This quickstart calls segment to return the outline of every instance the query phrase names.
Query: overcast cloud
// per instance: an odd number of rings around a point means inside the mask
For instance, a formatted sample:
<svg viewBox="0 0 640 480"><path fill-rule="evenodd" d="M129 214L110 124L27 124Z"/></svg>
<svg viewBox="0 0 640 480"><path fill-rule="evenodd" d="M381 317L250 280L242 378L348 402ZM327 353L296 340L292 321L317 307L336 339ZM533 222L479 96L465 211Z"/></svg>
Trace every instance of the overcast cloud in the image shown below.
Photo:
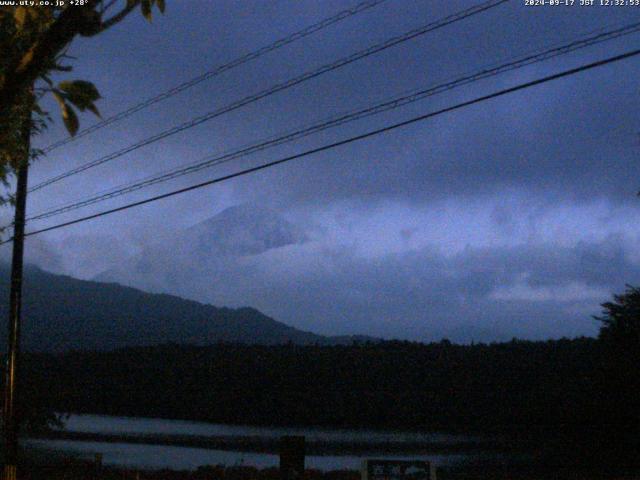
<svg viewBox="0 0 640 480"><path fill-rule="evenodd" d="M90 279L107 272L120 282L225 306L251 305L293 326L325 334L355 333L424 340L446 337L460 341L595 335L598 305L629 284L640 284L640 203L635 194L640 188L638 59L633 59L477 105L396 131L223 184L29 239L27 259L49 270ZM254 141L416 89L427 87L531 50L569 40L596 29L640 20L640 8L528 8L515 1L376 55L34 193L28 201L32 213ZM99 107L106 116L327 16L356 2L281 0L266 2L207 1L169 2L166 15L147 25L138 13L100 39L78 41L73 47L75 76L96 82L104 98ZM203 84L51 154L32 168L32 184L364 47L474 4L470 1L389 0L378 7ZM636 34L472 85L399 109L83 210L30 225L39 228L294 153L570 67L632 49L639 39ZM250 254L222 254L203 245L172 255L159 253L183 238L184 231L237 204L258 212L253 226L264 226L261 215L276 215L303 236ZM58 122L36 142L43 146L65 135ZM143 256L149 264L146 277L134 268ZM264 239L265 232L250 230L255 238ZM84 126L95 121L85 115Z"/></svg>

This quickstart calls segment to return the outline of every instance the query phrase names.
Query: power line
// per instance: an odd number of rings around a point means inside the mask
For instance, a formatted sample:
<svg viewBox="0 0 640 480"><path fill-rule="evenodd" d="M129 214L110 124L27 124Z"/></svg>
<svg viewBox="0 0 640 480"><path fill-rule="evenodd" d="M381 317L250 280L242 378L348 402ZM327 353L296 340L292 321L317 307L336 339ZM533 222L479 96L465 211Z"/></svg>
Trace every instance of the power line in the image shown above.
<svg viewBox="0 0 640 480"><path fill-rule="evenodd" d="M159 195L125 205L41 229L25 233L25 236L31 236L69 226L132 208L191 191L262 170L294 160L349 144L403 127L476 104L558 79L640 55L640 48L628 52L557 73L511 87L445 108L415 117L410 119L316 148L234 173ZM0 245L10 242L12 238L0 243Z"/></svg>
<svg viewBox="0 0 640 480"><path fill-rule="evenodd" d="M535 53L526 54L511 61L491 67L486 67L472 74L468 74L451 81L405 95L362 109L339 115L315 124L257 143L220 155L207 157L190 165L152 176L98 193L83 200L68 203L50 210L27 217L29 221L45 219L126 194L144 188L240 158L268 148L290 142L321 131L358 120L393 109L481 80L594 45L640 31L640 21L607 31L598 30L599 33Z"/></svg>
<svg viewBox="0 0 640 480"><path fill-rule="evenodd" d="M301 30L279 39L272 43L237 58L195 77L153 97L147 99L76 133L74 137L68 137L53 143L43 149L43 153L48 153L62 146L75 141L83 137L107 126L129 117L137 112L171 97L207 80L278 49L302 39L343 20L372 8L388 0L366 0L351 8L343 10L314 24L308 26Z"/></svg>
<svg viewBox="0 0 640 480"><path fill-rule="evenodd" d="M490 0L448 16L442 19L411 30L402 35L390 38L384 42L374 45L312 71L307 72L297 77L271 87L256 94L244 98L231 104L191 120L117 151L44 181L31 188L30 193L46 186L117 158L145 146L177 133L196 126L204 122L281 91L374 54L432 31L497 6L509 0Z"/></svg>
<svg viewBox="0 0 640 480"><path fill-rule="evenodd" d="M304 82L340 68L354 62L448 25L457 22L505 3L510 0L489 0L480 4L445 17L439 20L411 30L403 34L389 39L314 70L305 73L299 76L273 86L256 94L247 97L169 129L112 153L53 177L32 187L28 192L33 192L64 179L115 159L140 148L175 134L194 127L212 119Z"/></svg>

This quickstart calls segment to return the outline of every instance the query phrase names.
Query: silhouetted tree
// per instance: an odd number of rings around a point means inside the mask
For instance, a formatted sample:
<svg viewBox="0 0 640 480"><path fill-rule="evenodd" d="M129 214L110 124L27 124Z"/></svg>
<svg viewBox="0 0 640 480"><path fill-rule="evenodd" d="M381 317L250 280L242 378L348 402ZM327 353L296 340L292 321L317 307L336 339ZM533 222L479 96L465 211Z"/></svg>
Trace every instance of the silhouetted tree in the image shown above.
<svg viewBox="0 0 640 480"><path fill-rule="evenodd" d="M15 2L13 6L4 1L0 9L0 185L7 188L0 190L0 206L10 200L16 200L16 219L24 214L26 199L26 165L44 152L32 148L28 138L41 132L51 120L51 116L38 105L45 95L52 95L59 105L64 123L69 133L74 136L80 127L76 110L92 112L99 116L95 102L101 97L93 83L83 80L65 80L57 84L53 82L51 75L72 71L66 51L76 36L94 37L118 24L138 6L144 15L150 21L153 6L164 12L165 0L82 0L77 2L45 2L41 5L36 2ZM34 401L36 389L21 392L18 387L18 398L22 399L15 409L25 418L27 427L39 428L51 423L56 417L48 407ZM9 191L9 178L14 174L25 181L23 189L17 188L15 197ZM22 244L23 238L18 229L14 229L14 244ZM12 281L21 277L19 272ZM16 221L15 226L24 223Z"/></svg>
<svg viewBox="0 0 640 480"><path fill-rule="evenodd" d="M626 292L620 295L614 295L614 302L607 302L602 304L603 310L603 315L595 318L603 323L600 331L599 338L608 345L624 351L631 355L637 355L640 350L640 288L636 287L628 286Z"/></svg>
<svg viewBox="0 0 640 480"><path fill-rule="evenodd" d="M603 311L602 315L595 318L602 323L599 335L601 347L601 372L599 408L600 421L604 424L603 437L608 449L620 458L633 459L633 463L640 464L640 459L635 458L638 452L640 429L640 288L628 286L624 294L614 295L614 301L602 303Z"/></svg>

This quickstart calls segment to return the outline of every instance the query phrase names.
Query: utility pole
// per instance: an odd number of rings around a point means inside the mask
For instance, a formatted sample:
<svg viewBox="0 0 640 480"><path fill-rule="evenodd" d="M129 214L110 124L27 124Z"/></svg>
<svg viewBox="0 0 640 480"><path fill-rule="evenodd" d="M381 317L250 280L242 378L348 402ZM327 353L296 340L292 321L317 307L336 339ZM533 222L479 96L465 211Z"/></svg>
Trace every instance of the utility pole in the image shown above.
<svg viewBox="0 0 640 480"><path fill-rule="evenodd" d="M23 156L16 162L17 176L12 261L11 274L9 326L7 360L5 378L4 403L3 415L4 423L5 462L3 473L3 480L17 480L19 418L16 410L19 366L21 315L23 269L24 235L29 159L30 155L31 111L29 107L23 125L23 144L25 148Z"/></svg>

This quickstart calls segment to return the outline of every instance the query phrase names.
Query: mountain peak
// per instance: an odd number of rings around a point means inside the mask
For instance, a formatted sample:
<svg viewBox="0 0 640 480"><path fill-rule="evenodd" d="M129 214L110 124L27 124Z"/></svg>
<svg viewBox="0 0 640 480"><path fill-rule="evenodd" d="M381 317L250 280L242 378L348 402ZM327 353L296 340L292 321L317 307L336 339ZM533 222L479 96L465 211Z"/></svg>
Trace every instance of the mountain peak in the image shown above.
<svg viewBox="0 0 640 480"><path fill-rule="evenodd" d="M303 243L306 239L304 232L286 220L278 213L268 208L252 204L240 204L226 209L213 217L187 229L182 237L191 244L196 251L207 252L213 251L226 255L242 256L259 254L269 250L295 244Z"/></svg>

